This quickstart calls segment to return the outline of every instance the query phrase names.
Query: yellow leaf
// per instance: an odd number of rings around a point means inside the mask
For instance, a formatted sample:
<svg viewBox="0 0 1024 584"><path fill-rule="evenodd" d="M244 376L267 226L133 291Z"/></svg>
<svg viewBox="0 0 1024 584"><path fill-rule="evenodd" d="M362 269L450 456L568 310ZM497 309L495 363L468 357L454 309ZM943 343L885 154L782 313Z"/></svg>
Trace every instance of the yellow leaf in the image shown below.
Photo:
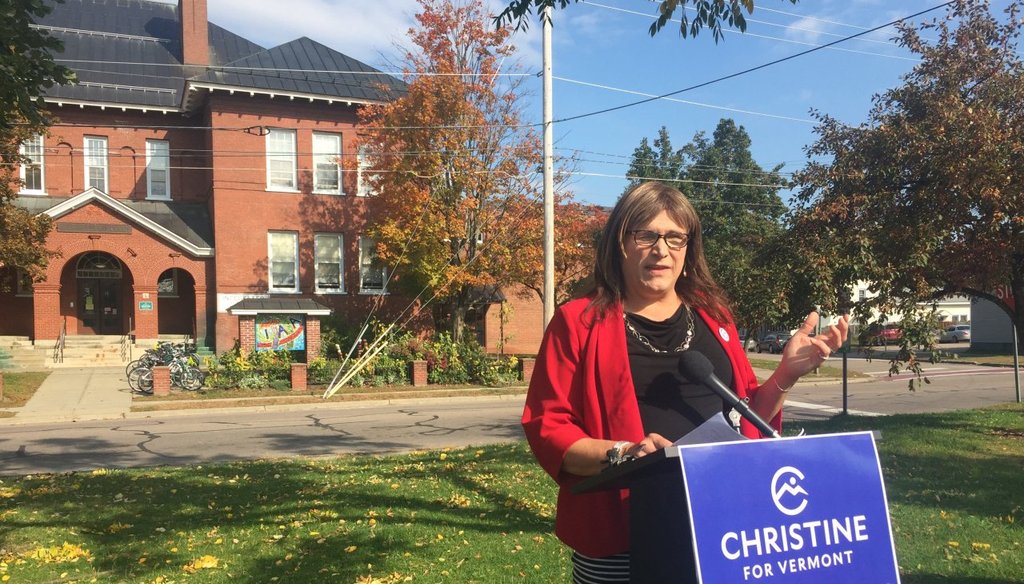
<svg viewBox="0 0 1024 584"><path fill-rule="evenodd" d="M217 557L209 555L205 555L194 560L183 567L183 570L188 573L194 573L201 569L210 569L217 568L219 564L219 560Z"/></svg>
<svg viewBox="0 0 1024 584"><path fill-rule="evenodd" d="M351 545L347 547L346 546L345 550L347 553L351 553L357 550L358 549L357 546L353 545Z"/></svg>

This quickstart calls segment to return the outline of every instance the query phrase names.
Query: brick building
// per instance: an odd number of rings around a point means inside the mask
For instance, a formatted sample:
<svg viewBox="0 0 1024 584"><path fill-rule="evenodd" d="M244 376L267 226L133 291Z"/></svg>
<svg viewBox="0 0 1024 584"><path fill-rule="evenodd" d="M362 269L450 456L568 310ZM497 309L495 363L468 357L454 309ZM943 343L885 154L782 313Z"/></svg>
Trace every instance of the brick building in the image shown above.
<svg viewBox="0 0 1024 584"><path fill-rule="evenodd" d="M45 281L33 283L9 267L1 275L14 283L11 292L0 297L0 336L23 335L46 347L62 335L132 335L141 345L166 335L189 335L220 353L235 344L283 343L300 329L308 351L318 352L320 319L329 313L360 324L374 302L383 306L382 321L405 307L408 301L386 293L385 268L374 258L375 243L364 236L367 192L358 150L358 108L401 94L402 82L306 37L267 49L207 21L206 0L179 0L178 5L140 0L68 0L36 24L65 43L59 60L77 72L78 84L50 89L44 100L58 120L48 133L24 144L21 151L32 160L20 169L23 184L16 205L55 219L47 246L61 253L48 264ZM495 350L503 338L506 352L535 352L541 334L540 304L509 295L504 306L516 305L517 333L500 317L501 301L482 311L478 323L484 345Z"/></svg>

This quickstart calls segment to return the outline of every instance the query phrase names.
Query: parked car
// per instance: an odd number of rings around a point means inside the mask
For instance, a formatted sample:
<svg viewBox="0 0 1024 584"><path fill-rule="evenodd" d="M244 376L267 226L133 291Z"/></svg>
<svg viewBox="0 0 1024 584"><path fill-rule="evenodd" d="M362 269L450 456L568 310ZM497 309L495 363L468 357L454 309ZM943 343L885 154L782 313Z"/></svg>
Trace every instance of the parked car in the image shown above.
<svg viewBox="0 0 1024 584"><path fill-rule="evenodd" d="M939 337L939 342L954 342L970 341L971 337L971 325L952 325L943 330Z"/></svg>
<svg viewBox="0 0 1024 584"><path fill-rule="evenodd" d="M772 332L767 334L758 341L756 345L756 352L760 353L767 350L770 353L781 353L792 335L787 332Z"/></svg>
<svg viewBox="0 0 1024 584"><path fill-rule="evenodd" d="M902 337L902 330L898 325L873 323L860 333L859 337L859 341L862 346L868 346L879 345L884 346L898 343Z"/></svg>

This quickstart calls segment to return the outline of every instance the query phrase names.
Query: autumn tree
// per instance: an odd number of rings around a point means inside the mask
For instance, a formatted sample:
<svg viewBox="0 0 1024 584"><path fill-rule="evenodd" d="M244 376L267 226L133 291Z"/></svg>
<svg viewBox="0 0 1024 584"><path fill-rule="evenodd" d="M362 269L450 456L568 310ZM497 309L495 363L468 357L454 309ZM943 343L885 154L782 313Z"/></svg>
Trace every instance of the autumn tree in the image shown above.
<svg viewBox="0 0 1024 584"><path fill-rule="evenodd" d="M5 0L0 7L0 18L4 23L0 30L0 137L0 268L20 268L34 278L39 276L52 254L43 248L50 225L47 217L36 217L13 204L21 183L17 166L24 161L19 149L24 140L43 133L51 123L41 97L46 88L69 82L74 76L68 69L54 63L52 54L63 49L61 43L43 30L32 27L32 19L44 16L52 10L43 0ZM10 281L0 280L0 287L10 285Z"/></svg>
<svg viewBox="0 0 1024 584"><path fill-rule="evenodd" d="M1024 75L1018 45L1021 24L1019 2L1012 2L1001 19L992 14L987 1L959 0L950 7L948 17L919 27L936 40L927 42L917 28L900 26L899 43L920 56L920 61L899 86L875 97L866 123L851 127L825 114L818 114L817 141L807 150L811 160L798 175L800 207L795 219L792 241L800 243L805 259L816 267L825 282L869 280L879 295L870 302L882 312L914 313L916 303L947 293L965 293L997 300L992 293L1003 286L1018 300L1011 314L1018 331L1024 331L1024 181ZM815 291L825 302L835 302L835 285ZM915 356L908 352L899 358L910 361Z"/></svg>
<svg viewBox="0 0 1024 584"><path fill-rule="evenodd" d="M509 30L493 29L481 1L420 0L421 12L416 15L418 27L409 31L412 45L405 54L407 93L392 102L363 110L366 133L363 140L372 172L374 219L370 232L378 241L378 257L396 271L396 289L432 301L437 321L449 323L455 338L461 338L468 313L479 290L528 281L534 269L529 266L541 229L536 170L541 162L540 141L530 126L521 123L521 76L502 75L515 70ZM559 193L562 211L571 200L566 193Z"/></svg>
<svg viewBox="0 0 1024 584"><path fill-rule="evenodd" d="M725 23L743 32L746 28L745 10L749 15L754 9L754 0L661 0L658 5L658 19L649 27L649 33L653 36L669 22L679 8L681 14L679 31L682 37L695 36L704 28L710 29L716 42L723 37L722 24ZM578 0L512 0L494 20L499 27L509 23L517 28L527 28L531 13L535 10L539 16L546 7L563 8ZM691 5L694 13L693 17L687 16L686 8ZM789 0L794 4L798 0Z"/></svg>

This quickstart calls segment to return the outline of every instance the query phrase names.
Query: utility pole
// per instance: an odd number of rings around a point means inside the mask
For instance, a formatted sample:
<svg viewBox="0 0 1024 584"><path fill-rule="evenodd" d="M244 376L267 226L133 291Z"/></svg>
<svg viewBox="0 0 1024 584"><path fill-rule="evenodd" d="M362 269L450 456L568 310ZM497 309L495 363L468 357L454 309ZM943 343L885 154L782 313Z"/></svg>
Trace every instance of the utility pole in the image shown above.
<svg viewBox="0 0 1024 584"><path fill-rule="evenodd" d="M553 173L553 130L551 42L552 17L551 6L545 6L543 14L543 117L544 130L543 137L544 237L544 271L543 316L545 329L553 316L555 307L554 288L554 214Z"/></svg>

